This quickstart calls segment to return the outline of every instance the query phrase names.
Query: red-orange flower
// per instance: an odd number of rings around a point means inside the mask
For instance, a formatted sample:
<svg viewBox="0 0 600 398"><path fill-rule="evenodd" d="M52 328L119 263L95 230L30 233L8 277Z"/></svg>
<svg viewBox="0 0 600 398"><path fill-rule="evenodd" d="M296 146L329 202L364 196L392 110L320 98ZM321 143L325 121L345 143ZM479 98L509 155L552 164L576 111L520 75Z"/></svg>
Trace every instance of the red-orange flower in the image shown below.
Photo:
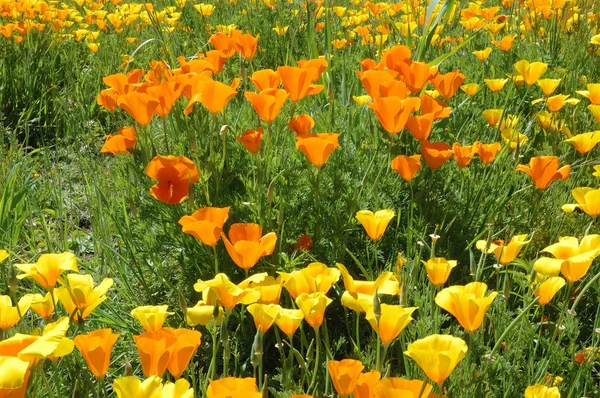
<svg viewBox="0 0 600 398"><path fill-rule="evenodd" d="M258 45L258 41L259 35L255 37L247 33L243 34L234 36L234 41L236 50L241 57L246 60L251 60L254 56L257 50Z"/></svg>
<svg viewBox="0 0 600 398"><path fill-rule="evenodd" d="M300 137L308 135L314 126L315 124L314 120L307 114L300 114L290 119L288 124L288 128L292 130Z"/></svg>
<svg viewBox="0 0 600 398"><path fill-rule="evenodd" d="M445 99L449 99L453 97L466 78L459 70L458 70L444 74L439 74L434 78L430 81L435 88Z"/></svg>
<svg viewBox="0 0 600 398"><path fill-rule="evenodd" d="M296 148L304 153L310 162L314 165L319 168L325 164L333 150L339 147L338 134L334 133L327 133L323 134L312 134L302 137L297 137Z"/></svg>
<svg viewBox="0 0 600 398"><path fill-rule="evenodd" d="M286 91L289 95L290 100L297 102L309 94L316 94L323 89L323 85L313 85L311 84L319 78L318 69L314 68L305 68L286 66L280 66L277 70L281 78Z"/></svg>
<svg viewBox="0 0 600 398"><path fill-rule="evenodd" d="M168 204L174 204L181 203L189 193L190 185L199 181L199 171L193 162L185 156L180 156L176 157L171 155L167 156L158 155L146 166L146 174L150 177L158 181L158 183L151 187L150 192L152 196L159 200Z"/></svg>
<svg viewBox="0 0 600 398"><path fill-rule="evenodd" d="M421 142L420 152L423 156L427 165L430 169L435 170L441 167L447 160L451 159L454 155L450 146L450 145L440 142L433 143L426 140Z"/></svg>
<svg viewBox="0 0 600 398"><path fill-rule="evenodd" d="M264 122L269 123L273 121L278 115L289 94L283 89L272 88L264 90L259 93L249 92L245 92L245 97L252 105L258 115Z"/></svg>
<svg viewBox="0 0 600 398"><path fill-rule="evenodd" d="M392 160L391 164L391 168L399 174L400 174L402 178L408 182L412 180L418 171L421 167L421 163L420 161L421 155L416 155L408 156L402 155L398 156Z"/></svg>
<svg viewBox="0 0 600 398"><path fill-rule="evenodd" d="M255 130L250 129L242 133L240 136L236 137L237 141L241 143L246 149L246 150L252 154L257 154L260 150L261 145L261 141L263 137L263 127L259 127Z"/></svg>
<svg viewBox="0 0 600 398"><path fill-rule="evenodd" d="M420 96L421 104L421 114L424 115L430 114L433 115L433 120L438 120L444 118L448 118L451 112L451 108L441 100L436 99L425 93Z"/></svg>
<svg viewBox="0 0 600 398"><path fill-rule="evenodd" d="M192 97L188 105L184 111L184 114L189 114L192 110L195 103L199 102L203 104L213 115L223 110L231 98L232 98L238 93L235 89L223 83L210 79L205 79L199 81L195 87L195 92L192 93Z"/></svg>
<svg viewBox="0 0 600 398"><path fill-rule="evenodd" d="M398 66L403 77L404 82L412 93L416 93L420 92L427 83L430 78L430 69L429 64L423 62L411 61L406 62L400 62Z"/></svg>
<svg viewBox="0 0 600 398"><path fill-rule="evenodd" d="M405 127L416 139L420 141L427 140L431 132L433 124L434 118L433 114L429 113L421 116L410 116L407 121Z"/></svg>
<svg viewBox="0 0 600 398"><path fill-rule="evenodd" d="M107 137L105 142L100 152L103 153L119 154L120 153L130 154L129 149L134 149L137 142L137 138L135 128L131 127L124 127L118 130L118 134L115 135L111 134Z"/></svg>
<svg viewBox="0 0 600 398"><path fill-rule="evenodd" d="M378 98L373 98L373 103L367 104L374 111L383 128L390 134L396 134L403 129L410 115L419 105L419 98L410 98L402 99L399 97L394 97Z"/></svg>
<svg viewBox="0 0 600 398"><path fill-rule="evenodd" d="M159 105L159 101L148 94L134 91L119 97L117 101L117 105L131 115L138 124L145 126L149 124L153 116L156 109Z"/></svg>
<svg viewBox="0 0 600 398"><path fill-rule="evenodd" d="M558 157L554 156L542 156L540 157L532 157L530 160L529 167L521 164L517 166L516 170L521 171L531 176L534 184L538 189L545 189L550 185L552 181L559 179L564 181L569 177L570 171L570 164L559 168L560 165Z"/></svg>
<svg viewBox="0 0 600 398"><path fill-rule="evenodd" d="M101 378L105 377L109 367L112 349L120 334L113 334L111 329L98 329L86 335L78 335L73 340L75 345L83 356L91 371L97 378Z"/></svg>
<svg viewBox="0 0 600 398"><path fill-rule="evenodd" d="M250 80L259 92L263 91L270 88L278 88L281 84L281 78L277 72L271 69L263 69L255 72L251 75Z"/></svg>
<svg viewBox="0 0 600 398"><path fill-rule="evenodd" d="M466 146L462 146L457 142L452 145L452 150L455 159L459 167L463 168L468 166L477 152L478 147L475 145Z"/></svg>
<svg viewBox="0 0 600 398"><path fill-rule="evenodd" d="M221 235L225 244L226 249L234 263L243 269L247 270L253 267L261 257L271 255L275 248L277 237L275 233L271 232L263 236L261 225L250 223L238 223L232 225L229 231L229 240L223 232Z"/></svg>
<svg viewBox="0 0 600 398"><path fill-rule="evenodd" d="M497 154L501 149L501 145L497 142L490 144L484 144L477 141L473 146L477 146L477 153L481 160L485 164L489 164L493 162Z"/></svg>
<svg viewBox="0 0 600 398"><path fill-rule="evenodd" d="M219 208L215 207L205 207L195 211L191 216L183 216L179 221L179 223L182 227L182 231L187 234L192 235L208 246L216 246L221 234L224 223L227 221L230 207Z"/></svg>

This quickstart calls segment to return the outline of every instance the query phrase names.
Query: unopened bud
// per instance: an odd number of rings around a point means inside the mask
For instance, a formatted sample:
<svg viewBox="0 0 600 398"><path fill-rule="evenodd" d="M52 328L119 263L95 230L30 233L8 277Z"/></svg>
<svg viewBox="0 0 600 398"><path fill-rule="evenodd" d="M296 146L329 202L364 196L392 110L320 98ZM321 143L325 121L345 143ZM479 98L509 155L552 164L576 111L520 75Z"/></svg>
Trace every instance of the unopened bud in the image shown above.
<svg viewBox="0 0 600 398"><path fill-rule="evenodd" d="M178 287L177 291L178 293L178 297L179 305L180 309L184 315L184 317L187 311L187 307L188 307L184 296L183 295L180 288Z"/></svg>
<svg viewBox="0 0 600 398"><path fill-rule="evenodd" d="M125 356L125 376L133 376L134 373L133 368L131 364Z"/></svg>

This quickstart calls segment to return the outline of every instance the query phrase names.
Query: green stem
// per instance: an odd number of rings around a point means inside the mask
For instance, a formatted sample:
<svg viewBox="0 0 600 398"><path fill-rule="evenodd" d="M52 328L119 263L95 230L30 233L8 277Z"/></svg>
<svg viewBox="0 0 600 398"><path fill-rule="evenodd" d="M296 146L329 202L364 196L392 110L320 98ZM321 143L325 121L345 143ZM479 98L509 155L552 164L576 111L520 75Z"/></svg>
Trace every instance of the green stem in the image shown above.
<svg viewBox="0 0 600 398"><path fill-rule="evenodd" d="M216 249L216 245L212 246L214 261L215 272L215 276L219 273L219 269L218 258Z"/></svg>
<svg viewBox="0 0 600 398"><path fill-rule="evenodd" d="M313 393L316 386L315 384L316 382L316 378L318 371L320 360L320 346L321 344L319 330L319 326L317 326L313 328L315 332L316 344L316 351L315 362L313 370L313 373L310 384L310 387Z"/></svg>
<svg viewBox="0 0 600 398"><path fill-rule="evenodd" d="M497 341L492 350L489 357L493 357L494 353L498 350L502 342L506 336L515 326L518 322L528 311L537 301L536 297L529 305L523 309L521 313L513 320L505 330Z"/></svg>

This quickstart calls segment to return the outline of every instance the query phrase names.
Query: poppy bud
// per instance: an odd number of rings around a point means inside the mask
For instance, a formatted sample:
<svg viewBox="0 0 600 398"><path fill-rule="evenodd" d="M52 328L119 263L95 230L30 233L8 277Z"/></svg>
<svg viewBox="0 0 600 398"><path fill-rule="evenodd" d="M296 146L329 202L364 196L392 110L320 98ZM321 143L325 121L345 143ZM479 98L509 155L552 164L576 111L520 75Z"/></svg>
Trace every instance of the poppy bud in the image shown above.
<svg viewBox="0 0 600 398"><path fill-rule="evenodd" d="M268 376L266 373L264 376L264 380L262 388L262 394L263 398L267 398L269 397L268 384Z"/></svg>
<svg viewBox="0 0 600 398"><path fill-rule="evenodd" d="M381 316L381 306L378 294L378 286L373 297L373 314L378 323Z"/></svg>
<svg viewBox="0 0 600 398"><path fill-rule="evenodd" d="M187 304L185 299L180 289L180 288L177 289L178 293L178 298L180 310L184 313L184 317L187 311Z"/></svg>
<svg viewBox="0 0 600 398"><path fill-rule="evenodd" d="M129 377L129 376L133 376L134 372L131 364L125 356L125 375Z"/></svg>
<svg viewBox="0 0 600 398"><path fill-rule="evenodd" d="M259 326L255 335L253 343L251 350L251 362L253 367L257 367L261 360L263 353L263 346L262 335L260 326Z"/></svg>

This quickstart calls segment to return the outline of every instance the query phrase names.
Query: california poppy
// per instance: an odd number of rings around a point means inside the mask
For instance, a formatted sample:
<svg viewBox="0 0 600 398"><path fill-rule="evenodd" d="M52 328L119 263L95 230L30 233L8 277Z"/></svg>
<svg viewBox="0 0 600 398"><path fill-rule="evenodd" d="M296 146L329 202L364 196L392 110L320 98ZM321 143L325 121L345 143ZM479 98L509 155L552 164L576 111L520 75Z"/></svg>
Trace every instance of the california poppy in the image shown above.
<svg viewBox="0 0 600 398"><path fill-rule="evenodd" d="M421 114L426 115L430 114L433 116L433 120L437 120L450 117L451 109L447 104L442 101L432 97L426 93L423 93L419 98L420 100Z"/></svg>
<svg viewBox="0 0 600 398"><path fill-rule="evenodd" d="M422 141L427 140L431 132L433 124L434 118L434 114L428 113L421 116L415 115L411 116L407 119L405 127L417 140Z"/></svg>
<svg viewBox="0 0 600 398"><path fill-rule="evenodd" d="M31 294L27 294L20 298L17 304L13 307L10 296L4 295L0 295L0 329L4 331L8 330L18 323L20 319L24 316L29 309L33 298Z"/></svg>
<svg viewBox="0 0 600 398"><path fill-rule="evenodd" d="M289 337L291 338L295 332L299 327L304 317L302 310L298 309L280 309L279 316L274 320L279 329Z"/></svg>
<svg viewBox="0 0 600 398"><path fill-rule="evenodd" d="M497 295L497 292L493 292L486 296L487 284L480 282L474 282L463 286L451 286L440 291L435 298L435 303L453 315L463 327L471 334L481 326L487 310Z"/></svg>
<svg viewBox="0 0 600 398"><path fill-rule="evenodd" d="M54 313L55 307L54 303L56 302L57 298L53 296L55 292L47 292L45 296L43 296L40 294L35 294L32 296L32 300L30 308L39 316L43 318L46 322L50 322L52 318L52 314Z"/></svg>
<svg viewBox="0 0 600 398"><path fill-rule="evenodd" d="M160 102L149 94L135 91L130 92L130 93L120 96L117 101L117 105L131 115L138 124L145 126L149 124L154 114L156 109L160 104Z"/></svg>
<svg viewBox="0 0 600 398"><path fill-rule="evenodd" d="M494 161L497 154L501 149L501 145L497 142L490 144L484 144L477 141L474 145L477 149L477 153L483 164L489 164Z"/></svg>
<svg viewBox="0 0 600 398"><path fill-rule="evenodd" d="M439 168L448 160L452 158L454 154L450 145L440 142L433 143L426 140L421 142L421 146L419 150L425 160L426 163L430 169L435 170Z"/></svg>
<svg viewBox="0 0 600 398"><path fill-rule="evenodd" d="M409 61L405 62L401 62L397 64L401 74L403 76L403 80L406 85L413 94L420 92L427 83L430 78L430 67L427 63L415 61Z"/></svg>
<svg viewBox="0 0 600 398"><path fill-rule="evenodd" d="M259 128L255 130L251 129L243 132L240 136L236 137L236 140L241 143L245 147L247 151L254 155L255 155L260 151L261 143L263 136L264 132L262 127L257 127Z"/></svg>
<svg viewBox="0 0 600 398"><path fill-rule="evenodd" d="M467 345L462 339L448 335L444 335L434 334L409 344L404 354L412 358L432 381L440 385L448 378L456 366L465 356L468 349Z"/></svg>
<svg viewBox="0 0 600 398"><path fill-rule="evenodd" d="M108 370L112 349L120 334L114 334L110 328L106 329L99 329L85 335L79 335L74 338L74 344L83 356L91 371L97 378L104 378Z"/></svg>
<svg viewBox="0 0 600 398"><path fill-rule="evenodd" d="M257 50L258 45L258 41L259 35L255 37L248 33L234 36L234 42L235 48L238 53L243 59L247 60L251 60L254 56Z"/></svg>
<svg viewBox="0 0 600 398"><path fill-rule="evenodd" d="M251 314L253 318L255 325L256 329L259 330L262 334L266 333L268 329L272 326L279 316L281 308L278 304L264 304L254 303L249 305L247 309Z"/></svg>
<svg viewBox="0 0 600 398"><path fill-rule="evenodd" d="M582 154L585 154L593 149L597 144L600 140L600 131L591 132L575 135L564 141L573 145L578 152Z"/></svg>
<svg viewBox="0 0 600 398"><path fill-rule="evenodd" d="M373 98L373 103L367 104L375 113L383 128L390 134L396 134L404 128L410 115L419 105L419 99L415 98L410 98L402 99L399 97L387 97L383 98Z"/></svg>
<svg viewBox="0 0 600 398"><path fill-rule="evenodd" d="M278 88L281 84L281 78L277 72L271 69L263 69L255 72L251 75L250 80L257 90L260 92L270 88Z"/></svg>
<svg viewBox="0 0 600 398"><path fill-rule="evenodd" d="M146 174L150 177L158 181L158 183L151 187L150 192L153 197L168 204L177 204L182 202L189 193L190 185L199 181L199 173L197 168L191 160L184 156L180 156L176 157L171 155L167 156L158 155L146 166Z"/></svg>
<svg viewBox="0 0 600 398"><path fill-rule="evenodd" d="M109 278L105 278L98 286L94 286L94 281L91 275L69 274L66 277L67 282L65 287L55 288L56 295L69 315L74 317L77 320L87 318L96 307L106 300L106 294L113 284L113 279Z"/></svg>
<svg viewBox="0 0 600 398"><path fill-rule="evenodd" d="M587 84L587 90L577 91L577 93L585 97L589 100L592 105L600 105L600 83L596 83L592 84Z"/></svg>
<svg viewBox="0 0 600 398"><path fill-rule="evenodd" d="M161 377L167 368L177 341L176 336L170 331L166 329L159 329L155 331L146 332L137 336L133 336L141 361L143 373L147 377L156 376Z"/></svg>
<svg viewBox="0 0 600 398"><path fill-rule="evenodd" d="M291 296L295 299L303 293L314 293L318 292L327 293L332 286L339 280L341 274L339 269L334 267L329 267L325 264L317 262L313 262L303 269L294 271L290 273L278 272L282 277L283 285Z"/></svg>
<svg viewBox="0 0 600 398"><path fill-rule="evenodd" d="M259 398L263 395L259 391L254 378L243 378L228 377L217 380L209 380L209 385L207 391L206 389L207 398L236 397L242 396L249 398Z"/></svg>
<svg viewBox="0 0 600 398"><path fill-rule="evenodd" d="M518 255L523 246L524 246L531 241L527 239L527 234L521 234L512 237L508 242L501 240L497 240L491 241L488 246L486 240L477 240L476 245L477 249L487 254L493 253L500 264L507 264L513 261Z"/></svg>
<svg viewBox="0 0 600 398"><path fill-rule="evenodd" d="M560 237L558 242L543 249L543 252L551 253L556 258L544 257L540 257L534 264L534 268L537 273L548 276L556 276L560 273L570 282L577 282L586 275L594 259L600 255L600 235L593 234L584 236L580 241L575 237Z"/></svg>
<svg viewBox="0 0 600 398"><path fill-rule="evenodd" d="M379 371L375 370L370 371L365 373L361 373L358 377L356 382L356 386L353 392L354 398L373 398L375 393L375 386L380 379L381 375Z"/></svg>
<svg viewBox="0 0 600 398"><path fill-rule="evenodd" d="M397 377L388 377L378 381L375 385L374 392L376 398L416 397L420 396L423 397L433 398L433 394L430 393L433 389L433 386L420 380L409 380Z"/></svg>
<svg viewBox="0 0 600 398"><path fill-rule="evenodd" d="M323 322L326 308L333 301L321 292L317 292L309 294L304 293L297 297L295 301L299 308L303 312L305 320L311 327L316 328L320 327Z"/></svg>
<svg viewBox="0 0 600 398"><path fill-rule="evenodd" d="M203 243L209 246L215 246L219 240L224 223L227 221L230 207L219 208L215 207L205 207L195 211L191 216L183 216L179 221L179 223L182 227L182 231L197 238Z"/></svg>
<svg viewBox="0 0 600 398"><path fill-rule="evenodd" d="M465 75L459 72L461 70L457 70L444 74L439 74L434 78L431 81L432 84L440 94L440 95L446 99L450 99L454 96L458 89L466 79Z"/></svg>
<svg viewBox="0 0 600 398"><path fill-rule="evenodd" d="M461 90L471 97L475 95L478 92L479 88L479 84L473 83L468 83L470 84L465 84L461 86L460 87Z"/></svg>
<svg viewBox="0 0 600 398"><path fill-rule="evenodd" d="M497 126L502 116L503 109L487 109L482 112L482 116L485 118L491 128Z"/></svg>
<svg viewBox="0 0 600 398"><path fill-rule="evenodd" d="M420 163L421 155L416 155L409 156L403 155L398 156L392 160L391 164L391 168L399 174L405 181L410 182L414 177L421 167L421 161Z"/></svg>
<svg viewBox="0 0 600 398"><path fill-rule="evenodd" d="M427 275L431 283L437 286L441 286L446 283L451 271L457 264L457 260L447 260L441 256L436 258L431 258L427 261L421 260L424 265L426 269Z"/></svg>
<svg viewBox="0 0 600 398"><path fill-rule="evenodd" d="M560 398L560 392L558 387L549 387L542 384L537 384L526 387L528 388L525 391L525 398Z"/></svg>
<svg viewBox="0 0 600 398"><path fill-rule="evenodd" d="M570 171L570 166L568 165L559 168L559 159L555 156L543 156L539 157L534 157L530 158L529 167L521 164L517 166L516 170L521 171L531 176L534 184L538 189L545 189L555 180L565 180L569 177Z"/></svg>
<svg viewBox="0 0 600 398"><path fill-rule="evenodd" d="M548 67L547 64L540 62L535 62L531 63L526 60L521 60L515 64L515 69L523 78L525 82L528 86L535 84L546 71Z"/></svg>
<svg viewBox="0 0 600 398"><path fill-rule="evenodd" d="M315 125L315 123L313 119L310 115L306 114L300 114L290 119L288 124L288 128L295 132L298 137L303 137L307 136Z"/></svg>
<svg viewBox="0 0 600 398"><path fill-rule="evenodd" d="M452 145L452 152L457 163L460 168L463 168L468 166L477 152L477 146L475 145L463 146L457 142Z"/></svg>
<svg viewBox="0 0 600 398"><path fill-rule="evenodd" d="M291 101L297 102L309 94L316 94L323 89L323 86L313 86L312 83L318 79L318 69L312 68L305 68L286 66L280 66L277 70Z"/></svg>
<svg viewBox="0 0 600 398"><path fill-rule="evenodd" d="M289 95L285 90L276 88L264 89L261 93L245 92L245 97L252 105L258 115L264 122L269 123L275 120Z"/></svg>
<svg viewBox="0 0 600 398"><path fill-rule="evenodd" d="M564 278L557 276L548 278L538 286L533 295L538 298L538 303L543 306L548 304L552 300L555 295L561 288L565 286L566 282Z"/></svg>
<svg viewBox="0 0 600 398"><path fill-rule="evenodd" d="M313 165L319 168L323 166L327 161L332 152L339 147L338 134L334 133L325 133L321 134L310 134L303 137L297 137L296 148L302 152Z"/></svg>
<svg viewBox="0 0 600 398"><path fill-rule="evenodd" d="M239 304L251 304L257 301L261 297L259 292L247 287L242 287L231 282L226 274L219 273L211 280L203 281L199 279L193 288L198 292L202 292L207 304L215 305L217 298L219 303L229 311Z"/></svg>
<svg viewBox="0 0 600 398"><path fill-rule="evenodd" d="M556 89L560 83L562 79L541 79L536 82L544 94L546 96L550 96Z"/></svg>
<svg viewBox="0 0 600 398"><path fill-rule="evenodd" d="M389 223L396 213L390 209L386 209L384 210L380 210L374 213L368 210L362 210L356 213L356 217L362 225L370 238L374 241L381 239Z"/></svg>
<svg viewBox="0 0 600 398"><path fill-rule="evenodd" d="M492 51L492 47L488 47L483 50L473 51L473 53L481 62L485 62L488 58L490 55Z"/></svg>
<svg viewBox="0 0 600 398"><path fill-rule="evenodd" d="M229 58L235 54L236 50L236 45L234 41L230 36L226 34L221 32L217 32L209 37L209 43L213 45L217 50L221 51L224 57Z"/></svg>
<svg viewBox="0 0 600 398"><path fill-rule="evenodd" d="M130 154L129 149L134 149L138 139L137 138L135 130L133 127L124 127L118 130L118 134L111 134L107 137L103 146L100 152L103 153L109 153L116 154L121 153Z"/></svg>
<svg viewBox="0 0 600 398"><path fill-rule="evenodd" d="M409 308L405 308L399 305L395 305L381 304L381 314L377 318L372 310L367 312L366 317L367 321L371 324L372 328L377 332L385 348L388 347L393 341L406 327L413 319L411 315L417 308L413 307Z"/></svg>
<svg viewBox="0 0 600 398"><path fill-rule="evenodd" d="M31 278L40 284L44 289L49 291L53 290L60 276L63 272L70 271L78 272L77 259L73 253L66 252L58 254L42 254L35 264L17 264L14 266L23 273L17 274L17 279Z"/></svg>
<svg viewBox="0 0 600 398"><path fill-rule="evenodd" d="M271 232L263 236L261 225L250 223L238 223L231 225L229 232L229 240L223 232L221 235L228 253L237 266L243 269L247 270L253 267L261 257L271 255L275 248L277 237L275 233Z"/></svg>
<svg viewBox="0 0 600 398"><path fill-rule="evenodd" d="M596 217L600 212L600 189L596 189L588 187L580 187L572 190L572 194L578 204L566 204L561 207L567 213L573 212L575 209L579 209L592 217Z"/></svg>
<svg viewBox="0 0 600 398"><path fill-rule="evenodd" d="M200 344L202 335L199 331L183 328L173 329L165 328L176 338L167 367L170 374L176 379L180 377L188 366L196 351Z"/></svg>
<svg viewBox="0 0 600 398"><path fill-rule="evenodd" d="M508 81L510 79L484 79L484 81L489 90L493 92L498 92L503 89L503 88Z"/></svg>
<svg viewBox="0 0 600 398"><path fill-rule="evenodd" d="M165 321L168 316L174 314L167 311L168 307L167 305L159 305L157 306L139 306L133 309L130 314L140 322L145 331L156 331L162 328Z"/></svg>
<svg viewBox="0 0 600 398"><path fill-rule="evenodd" d="M235 89L228 85L211 79L205 79L198 82L196 86L189 103L183 113L187 115L191 112L195 103L200 102L214 115L223 110L231 98L232 98L238 93Z"/></svg>
<svg viewBox="0 0 600 398"><path fill-rule="evenodd" d="M163 118L167 116L171 111L174 103L177 98L177 94L175 90L176 82L162 82L157 85L147 88L146 92L153 98L159 102L159 104L155 109L155 114Z"/></svg>
<svg viewBox="0 0 600 398"><path fill-rule="evenodd" d="M336 391L341 397L347 397L352 394L356 386L358 378L362 372L364 366L361 361L350 359L344 359L340 361L332 360L328 361L327 365L330 377Z"/></svg>

